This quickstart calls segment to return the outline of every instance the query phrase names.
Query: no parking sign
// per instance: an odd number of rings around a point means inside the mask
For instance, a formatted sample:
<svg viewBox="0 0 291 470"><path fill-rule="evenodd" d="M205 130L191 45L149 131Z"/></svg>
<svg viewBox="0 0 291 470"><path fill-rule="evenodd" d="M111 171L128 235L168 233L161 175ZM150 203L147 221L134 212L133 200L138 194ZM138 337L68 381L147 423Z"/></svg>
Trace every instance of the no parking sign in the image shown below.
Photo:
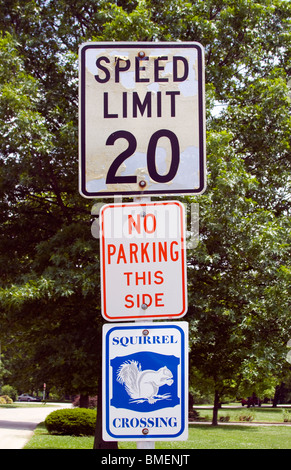
<svg viewBox="0 0 291 470"><path fill-rule="evenodd" d="M100 214L100 250L101 272L102 312L105 319L111 321L117 321L141 319L156 319L181 318L187 311L187 283L186 260L185 227L185 213L183 204L177 201L137 203L109 204L102 207Z"/></svg>

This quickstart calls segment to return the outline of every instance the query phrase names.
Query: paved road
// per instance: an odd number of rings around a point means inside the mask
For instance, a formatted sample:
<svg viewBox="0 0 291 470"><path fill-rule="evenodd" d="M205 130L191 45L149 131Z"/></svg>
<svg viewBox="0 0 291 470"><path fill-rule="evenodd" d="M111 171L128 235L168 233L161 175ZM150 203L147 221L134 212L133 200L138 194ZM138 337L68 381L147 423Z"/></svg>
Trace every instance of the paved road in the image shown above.
<svg viewBox="0 0 291 470"><path fill-rule="evenodd" d="M22 449L23 447L32 435L34 430L38 424L44 420L48 414L57 409L71 407L71 404L64 404L44 405L37 407L29 403L29 407L21 408L22 407L10 408L0 408L0 449Z"/></svg>

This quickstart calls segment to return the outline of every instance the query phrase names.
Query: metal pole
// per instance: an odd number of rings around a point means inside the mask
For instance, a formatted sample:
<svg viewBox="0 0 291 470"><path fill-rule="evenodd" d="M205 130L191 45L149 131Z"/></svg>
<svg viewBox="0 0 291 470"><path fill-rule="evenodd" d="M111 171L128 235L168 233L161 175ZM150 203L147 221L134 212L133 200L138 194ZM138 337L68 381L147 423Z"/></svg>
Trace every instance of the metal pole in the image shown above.
<svg viewBox="0 0 291 470"><path fill-rule="evenodd" d="M143 440L141 441L137 441L136 443L137 449L155 449L155 441ZM141 203L146 203L151 201L151 198L148 196L143 196L139 197L134 197L134 202ZM136 322L142 321L146 321L141 318L140 320L136 320ZM147 323L152 323L152 320L146 320Z"/></svg>
<svg viewBox="0 0 291 470"><path fill-rule="evenodd" d="M137 449L155 449L155 441L137 441L136 443Z"/></svg>

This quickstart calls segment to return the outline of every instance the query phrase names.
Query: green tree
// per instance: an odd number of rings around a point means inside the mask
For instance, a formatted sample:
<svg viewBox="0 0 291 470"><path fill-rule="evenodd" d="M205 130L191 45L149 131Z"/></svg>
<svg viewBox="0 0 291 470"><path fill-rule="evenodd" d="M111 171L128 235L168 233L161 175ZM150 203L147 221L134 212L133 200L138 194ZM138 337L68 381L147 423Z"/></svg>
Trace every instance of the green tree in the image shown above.
<svg viewBox="0 0 291 470"><path fill-rule="evenodd" d="M198 370L198 375L208 381L212 379L211 387L216 398L214 410L213 423L217 424L217 411L219 400L225 395L235 395L238 386L247 382L253 386L269 377L280 376L285 361L286 345L290 332L290 271L284 266L288 261L290 249L290 223L286 217L276 217L272 211L263 208L249 195L256 193L259 183L256 178L245 170L244 161L231 145L233 135L221 132L208 137L208 151L210 191L200 197L200 242L195 251L188 255L188 275L192 286L187 317L191 325L191 360L193 373Z"/></svg>
<svg viewBox="0 0 291 470"><path fill-rule="evenodd" d="M9 359L9 367L20 384L29 376L36 387L44 382L61 385L68 393L95 393L100 372L100 332L101 326L98 242L90 234L90 203L77 193L78 167L78 131L77 54L79 45L87 40L184 41L199 41L205 48L207 107L208 190L203 196L185 199L200 203L200 242L196 250L188 251L189 305L188 319L191 332L191 369L212 388L217 403L226 391L234 389L243 383L257 383L259 377L279 376L287 341L290 337L290 269L288 265L290 250L290 103L287 84L290 73L290 3L281 0L241 1L227 0L186 1L182 0L140 0L109 2L101 0L79 0L73 3L63 0L14 0L4 2L0 14L1 93L0 102L0 119L2 131L0 138L0 180L2 229L0 238L1 274L1 339L4 358Z"/></svg>
<svg viewBox="0 0 291 470"><path fill-rule="evenodd" d="M11 35L7 34L1 41L1 54L3 61L1 95L1 125L3 132L1 143L1 207L2 211L1 254L2 267L1 280L2 287L10 286L4 297L6 302L5 313L7 320L7 337L3 344L11 343L11 336L27 350L26 345L35 344L34 361L38 362L38 357L46 357L47 361L39 375L31 362L31 350L26 355L36 380L43 382L44 370L55 383L56 377L48 367L50 361L53 365L53 370L58 370L58 377L63 379L70 373L68 393L76 393L85 388L84 377L79 385L77 378L78 365L83 376L86 364L91 372L91 380L87 383L97 383L93 363L82 357L89 353L96 341L89 337L82 339L81 326L93 332L96 321L96 310L99 306L98 246L90 235L90 222L88 204L82 201L75 188L76 166L70 160L77 157L69 148L73 138L70 134L78 126L70 121L62 125L50 122L43 110L45 92L40 80L26 72L24 62ZM25 318L22 322L24 331L19 332L19 315ZM36 337L42 337L42 344L37 344ZM63 340L63 347L57 344L58 338ZM62 119L67 120L56 107ZM72 311L76 320L71 321ZM71 344L71 350L64 345ZM75 365L67 368L69 362ZM83 314L87 318L83 324ZM53 122L57 117L50 116ZM72 340L75 335L76 343Z"/></svg>

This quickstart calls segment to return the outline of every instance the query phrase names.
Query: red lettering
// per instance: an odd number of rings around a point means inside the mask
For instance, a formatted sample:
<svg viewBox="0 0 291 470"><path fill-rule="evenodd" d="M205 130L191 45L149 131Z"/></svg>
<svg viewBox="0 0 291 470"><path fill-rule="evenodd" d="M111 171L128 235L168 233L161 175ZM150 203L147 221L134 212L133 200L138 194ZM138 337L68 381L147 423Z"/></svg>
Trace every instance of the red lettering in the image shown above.
<svg viewBox="0 0 291 470"><path fill-rule="evenodd" d="M139 284L146 285L152 285L153 283L158 285L163 283L164 282L163 273L162 271L158 271L154 272L150 271L144 271L140 272L125 272L123 273L126 278L126 285L129 286L133 285L138 286Z"/></svg>
<svg viewBox="0 0 291 470"><path fill-rule="evenodd" d="M163 299L164 293L155 293L153 296L149 294L136 294L136 296L129 294L125 296L125 307L128 308L132 308L134 307L139 308L144 304L148 306L146 307L149 307L153 304L154 307L164 307Z"/></svg>
<svg viewBox="0 0 291 470"><path fill-rule="evenodd" d="M116 250L116 249L115 245L109 244L108 245L108 264L111 264L111 257L115 254Z"/></svg>
<svg viewBox="0 0 291 470"><path fill-rule="evenodd" d="M172 261L177 261L179 257L179 253L178 250L174 252L173 249L173 245L178 245L178 242L174 241L170 244L170 256Z"/></svg>
<svg viewBox="0 0 291 470"><path fill-rule="evenodd" d="M148 283L150 286L152 282L151 279L151 271L149 271L148 274Z"/></svg>
<svg viewBox="0 0 291 470"><path fill-rule="evenodd" d="M124 264L131 263L139 264L155 262L171 261L175 262L179 260L179 243L176 241L171 242L169 245L167 241L162 242L151 242L136 244L138 243L129 243L127 246L122 243L117 247L113 244L107 244L107 254L108 264L112 264L114 259L118 265L122 260ZM151 284L150 273L148 283ZM117 255L115 259L115 255Z"/></svg>
<svg viewBox="0 0 291 470"><path fill-rule="evenodd" d="M130 284L130 276L134 273L130 272L124 272L124 274L126 277L127 286L131 285Z"/></svg>
<svg viewBox="0 0 291 470"><path fill-rule="evenodd" d="M155 280L154 283L157 284L162 284L164 281L163 276L162 278L163 273L162 271L158 271L154 273Z"/></svg>
<svg viewBox="0 0 291 470"><path fill-rule="evenodd" d="M151 295L147 294L143 294L142 297L142 304L146 304L148 308L152 303L152 299Z"/></svg>
<svg viewBox="0 0 291 470"><path fill-rule="evenodd" d="M131 294L127 295L126 294L125 301L129 303L129 305L126 305L125 303L125 307L128 308L132 308L134 305L134 303L132 299L133 299L133 295L129 295Z"/></svg>
<svg viewBox="0 0 291 470"><path fill-rule="evenodd" d="M162 303L158 303L161 302L162 302L162 298L161 297L165 294L161 293L156 293L155 296L155 306L158 307L164 307L164 304Z"/></svg>
<svg viewBox="0 0 291 470"><path fill-rule="evenodd" d="M134 243L132 243L128 246L130 246L130 263L136 262L137 264L138 262L137 252L138 250L138 245Z"/></svg>
<svg viewBox="0 0 291 470"><path fill-rule="evenodd" d="M148 255L147 250L149 243L143 244L145 243L141 243L141 262L143 263L146 257L146 261L149 262L150 262L149 256Z"/></svg>
<svg viewBox="0 0 291 470"><path fill-rule="evenodd" d="M164 242L164 247L162 243L163 242L159 242L159 261L163 261L162 260L163 257L164 261L167 261L167 242Z"/></svg>
<svg viewBox="0 0 291 470"><path fill-rule="evenodd" d="M145 232L149 234L153 233L156 229L156 218L153 214L149 213L151 214L146 214L143 219L143 228ZM133 231L133 226L139 235L141 232L141 216L142 215L138 214L136 216L136 220L134 219L132 215L128 215L128 230L130 235L131 235ZM149 219L153 220L152 221L150 226Z"/></svg>
<svg viewBox="0 0 291 470"><path fill-rule="evenodd" d="M120 244L117 260L117 264L119 264L121 259L126 263L126 258L123 246L124 245Z"/></svg>
<svg viewBox="0 0 291 470"><path fill-rule="evenodd" d="M134 226L138 233L141 233L140 218L140 214L137 214L137 221L134 220L132 215L128 215L128 226L129 234L132 234L132 227Z"/></svg>
<svg viewBox="0 0 291 470"><path fill-rule="evenodd" d="M154 232L156 229L156 216L155 218L154 214L147 214L144 218L144 228L145 232L150 234ZM148 228L148 222L147 224L148 217L152 218L152 228L150 231Z"/></svg>
<svg viewBox="0 0 291 470"><path fill-rule="evenodd" d="M139 284L139 280L141 280L143 285L147 284L146 283L146 273L144 272L139 276L137 272L135 274L135 284L137 285Z"/></svg>
<svg viewBox="0 0 291 470"><path fill-rule="evenodd" d="M154 241L152 245L153 249L153 262L156 262L156 244Z"/></svg>

